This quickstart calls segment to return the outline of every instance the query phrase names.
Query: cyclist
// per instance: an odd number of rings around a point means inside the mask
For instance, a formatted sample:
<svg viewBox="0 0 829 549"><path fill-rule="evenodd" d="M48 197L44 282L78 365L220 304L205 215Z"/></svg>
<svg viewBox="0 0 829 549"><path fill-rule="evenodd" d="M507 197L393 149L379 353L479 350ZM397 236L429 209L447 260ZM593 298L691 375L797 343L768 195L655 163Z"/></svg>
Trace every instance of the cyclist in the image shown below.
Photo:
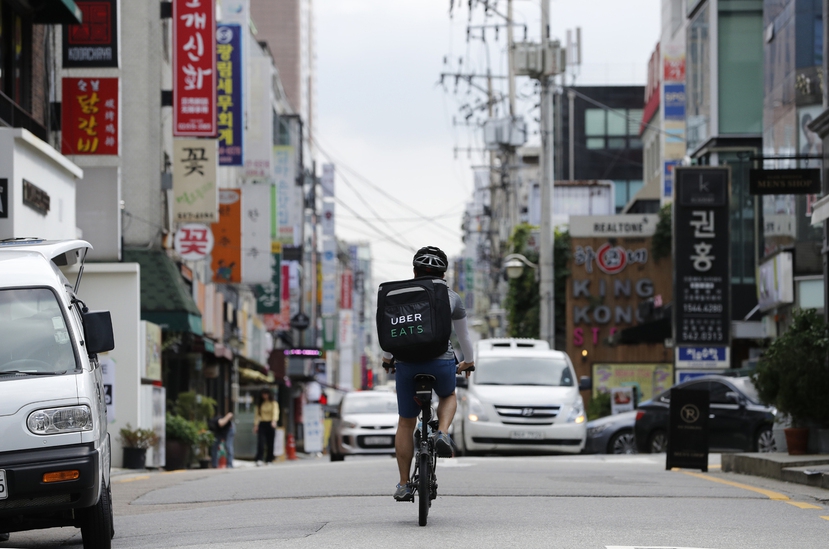
<svg viewBox="0 0 829 549"><path fill-rule="evenodd" d="M409 477L414 451L413 436L420 410L414 399L414 376L421 373L430 374L436 377L435 391L439 398L437 413L439 429L435 436L435 447L440 457L450 457L454 455L452 442L448 434L457 406L455 390L455 374L464 372L468 378L473 365L473 347L469 335L465 308L459 294L449 289L453 328L461 347L463 360L458 364L451 343L447 341L447 351L431 360L419 362L393 362L392 353L383 353L383 366L387 371L395 373L399 420L395 441L395 448L400 478L394 493L395 501L413 501L413 493ZM413 258L414 278L432 276L443 279L449 263L446 254L437 247L428 246L418 250Z"/></svg>

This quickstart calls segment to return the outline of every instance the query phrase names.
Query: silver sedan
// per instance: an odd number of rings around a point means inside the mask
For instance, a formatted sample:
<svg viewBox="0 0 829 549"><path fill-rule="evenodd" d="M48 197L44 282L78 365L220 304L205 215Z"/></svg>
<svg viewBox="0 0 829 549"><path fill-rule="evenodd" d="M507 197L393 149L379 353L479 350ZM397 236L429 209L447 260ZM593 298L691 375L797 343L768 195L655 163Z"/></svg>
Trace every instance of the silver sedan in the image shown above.
<svg viewBox="0 0 829 549"><path fill-rule="evenodd" d="M337 410L329 415L333 419L329 447L330 461L342 461L346 455L367 455L388 454L393 455L395 451L394 444L398 420L396 393L385 391L359 391L345 394Z"/></svg>

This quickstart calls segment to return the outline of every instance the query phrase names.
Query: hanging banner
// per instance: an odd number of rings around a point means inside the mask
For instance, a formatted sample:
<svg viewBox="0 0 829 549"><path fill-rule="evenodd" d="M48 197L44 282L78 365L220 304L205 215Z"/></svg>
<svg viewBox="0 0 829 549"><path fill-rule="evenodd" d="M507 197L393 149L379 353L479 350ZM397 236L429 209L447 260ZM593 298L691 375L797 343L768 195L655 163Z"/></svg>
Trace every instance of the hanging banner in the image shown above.
<svg viewBox="0 0 829 549"><path fill-rule="evenodd" d="M211 137L217 134L216 93L217 88L215 0L173 0L173 136L198 136Z"/></svg>
<svg viewBox="0 0 829 549"><path fill-rule="evenodd" d="M77 1L76 5L82 12L82 23L63 26L62 68L111 67L118 67L118 31L117 0L97 0L95 1Z"/></svg>
<svg viewBox="0 0 829 549"><path fill-rule="evenodd" d="M335 351L337 347L338 323L338 317L333 315L331 316L324 316L322 321L323 327L323 351Z"/></svg>
<svg viewBox="0 0 829 549"><path fill-rule="evenodd" d="M217 26L216 40L217 44L217 120L219 151L219 165L228 166L244 166L243 157L244 117L243 100L243 92L242 33L240 25L222 25Z"/></svg>
<svg viewBox="0 0 829 549"><path fill-rule="evenodd" d="M278 239L283 245L294 246L299 246L301 242L301 228L303 209L302 188L296 185L296 167L294 147L290 146L273 146L273 175L277 187L278 199Z"/></svg>
<svg viewBox="0 0 829 549"><path fill-rule="evenodd" d="M322 278L322 295L321 306L323 315L334 315L337 311L337 256L336 252L337 244L335 239L330 237L323 237L321 262Z"/></svg>
<svg viewBox="0 0 829 549"><path fill-rule="evenodd" d="M242 191L242 279L245 284L265 284L271 282L273 275L271 267L271 244L269 207L271 191L271 184L245 184Z"/></svg>
<svg viewBox="0 0 829 549"><path fill-rule="evenodd" d="M351 270L347 270L341 274L341 284L340 309L352 310L353 306L353 275Z"/></svg>
<svg viewBox="0 0 829 549"><path fill-rule="evenodd" d="M62 78L61 130L61 153L67 155L119 155L119 78Z"/></svg>
<svg viewBox="0 0 829 549"><path fill-rule="evenodd" d="M210 139L173 139L173 219L177 222L215 222L218 218L217 159L217 141Z"/></svg>
<svg viewBox="0 0 829 549"><path fill-rule="evenodd" d="M241 283L242 244L241 231L241 191L237 189L222 189L219 193L219 221L213 224L211 228L215 237L215 243L212 255L212 263L213 281L217 283Z"/></svg>
<svg viewBox="0 0 829 549"><path fill-rule="evenodd" d="M270 180L272 173L273 113L272 109L270 88L273 75L272 60L268 57L256 57L248 56L248 68L249 84L247 88L245 143L245 177L253 179Z"/></svg>
<svg viewBox="0 0 829 549"><path fill-rule="evenodd" d="M674 277L674 341L677 347L677 364L686 359L682 347L687 346L693 349L702 346L715 349L714 356L725 355L730 345L730 270L729 169L712 167L675 167L676 183L673 221ZM722 367L723 360L714 360L711 366Z"/></svg>

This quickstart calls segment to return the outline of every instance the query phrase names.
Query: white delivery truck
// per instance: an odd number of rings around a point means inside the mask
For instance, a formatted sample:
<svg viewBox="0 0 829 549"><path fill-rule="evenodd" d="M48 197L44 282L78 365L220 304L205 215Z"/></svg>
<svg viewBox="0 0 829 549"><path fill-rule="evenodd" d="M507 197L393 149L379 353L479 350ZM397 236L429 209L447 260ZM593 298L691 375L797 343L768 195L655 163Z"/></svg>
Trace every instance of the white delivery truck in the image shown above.
<svg viewBox="0 0 829 549"><path fill-rule="evenodd" d="M90 311L76 296L83 269L83 260L91 244L80 240L50 241L31 239L0 240L0 537L7 538L10 532L62 526L80 527L85 549L109 549L114 534L110 484L110 441L107 429L105 394L97 354L115 348L109 311ZM69 282L63 271L81 263L75 284Z"/></svg>
<svg viewBox="0 0 829 549"><path fill-rule="evenodd" d="M453 437L459 454L490 453L578 453L582 451L586 438L586 414L580 390L589 390L592 381L586 377L579 382L569 357L564 352L551 350L545 341L529 339L504 338L480 340L475 346L475 370L469 379L458 377L458 412L455 416Z"/></svg>

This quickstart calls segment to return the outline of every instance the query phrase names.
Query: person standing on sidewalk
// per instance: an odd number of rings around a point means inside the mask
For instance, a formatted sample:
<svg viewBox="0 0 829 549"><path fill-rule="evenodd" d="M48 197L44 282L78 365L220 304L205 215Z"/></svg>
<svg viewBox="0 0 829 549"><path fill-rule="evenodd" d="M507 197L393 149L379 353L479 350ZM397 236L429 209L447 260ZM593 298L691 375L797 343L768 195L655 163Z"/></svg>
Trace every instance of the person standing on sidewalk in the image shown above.
<svg viewBox="0 0 829 549"><path fill-rule="evenodd" d="M279 407L278 402L274 401L271 391L267 388L263 388L260 393L259 402L255 409L254 426L254 432L257 436L256 466L260 466L264 463L269 464L274 460L274 441L277 423L279 419Z"/></svg>
<svg viewBox="0 0 829 549"><path fill-rule="evenodd" d="M224 443L226 451L227 461L227 467L232 469L233 465L234 447L235 425L233 421L233 413L229 412L223 416L217 416L213 418L208 422L208 426L215 436L215 439L211 449L211 459L213 468L219 468L219 456L221 444Z"/></svg>

